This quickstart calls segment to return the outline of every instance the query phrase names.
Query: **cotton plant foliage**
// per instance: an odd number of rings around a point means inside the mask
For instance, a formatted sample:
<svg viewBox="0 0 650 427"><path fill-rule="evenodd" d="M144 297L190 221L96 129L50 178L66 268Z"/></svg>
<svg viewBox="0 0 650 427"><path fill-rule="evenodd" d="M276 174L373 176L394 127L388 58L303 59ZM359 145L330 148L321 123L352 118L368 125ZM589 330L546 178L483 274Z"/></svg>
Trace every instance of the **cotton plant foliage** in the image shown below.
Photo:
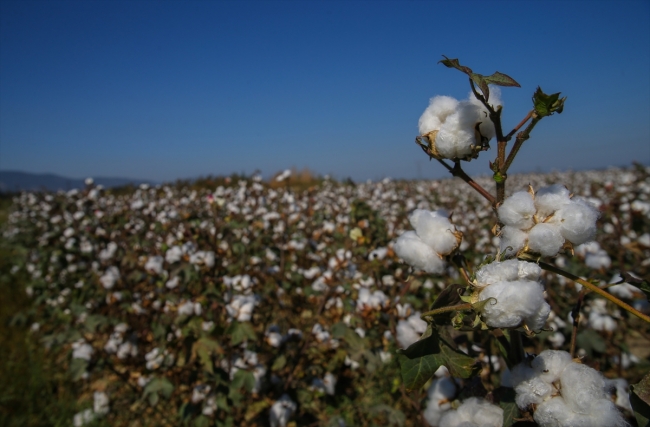
<svg viewBox="0 0 650 427"><path fill-rule="evenodd" d="M576 197L571 197L568 189L561 185L558 184L542 188L535 193L531 186L528 191L518 191L506 199L498 208L498 219L505 225L501 230L500 249L505 256L512 256L521 251L527 251L546 256L555 256L565 245L571 247L580 245L593 240L596 234L596 221L599 216L598 210L591 204L583 199Z"/></svg>

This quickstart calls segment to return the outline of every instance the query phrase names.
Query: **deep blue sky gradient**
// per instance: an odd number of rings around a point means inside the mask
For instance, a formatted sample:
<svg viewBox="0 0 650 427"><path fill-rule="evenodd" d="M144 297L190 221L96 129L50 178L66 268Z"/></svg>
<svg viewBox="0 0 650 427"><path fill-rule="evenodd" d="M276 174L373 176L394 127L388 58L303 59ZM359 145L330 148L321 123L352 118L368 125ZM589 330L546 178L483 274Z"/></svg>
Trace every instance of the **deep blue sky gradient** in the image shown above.
<svg viewBox="0 0 650 427"><path fill-rule="evenodd" d="M470 87L463 75L437 63L445 54L485 75L499 70L515 78L523 88L503 88L504 126L508 131L528 112L535 87L569 96L564 114L543 120L521 151L511 171L594 168L650 161L650 1L356 1L55 1L0 1L0 169L56 173L72 177L120 176L161 181L260 170L266 175L291 167L357 179L441 177L447 174L437 162L430 162L414 143L418 119L433 95L442 94L466 99ZM467 167L472 173L485 173L497 150L491 150Z"/></svg>

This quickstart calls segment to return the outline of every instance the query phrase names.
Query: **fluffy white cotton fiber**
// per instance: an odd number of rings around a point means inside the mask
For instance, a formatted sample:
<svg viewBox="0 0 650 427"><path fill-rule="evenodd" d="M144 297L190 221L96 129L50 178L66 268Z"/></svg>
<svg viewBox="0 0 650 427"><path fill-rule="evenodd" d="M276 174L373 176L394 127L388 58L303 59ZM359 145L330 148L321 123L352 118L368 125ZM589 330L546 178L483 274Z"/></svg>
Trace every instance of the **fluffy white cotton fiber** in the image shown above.
<svg viewBox="0 0 650 427"><path fill-rule="evenodd" d="M555 214L553 221L559 223L561 234L575 245L579 245L591 240L595 237L596 231L595 223L599 215L595 207L582 199L574 199L571 203L563 205Z"/></svg>
<svg viewBox="0 0 650 427"><path fill-rule="evenodd" d="M407 263L417 269L419 269L431 274L439 274L444 271L445 263L432 248L423 242L418 236L415 231L407 231L400 236L396 241L393 247L396 254Z"/></svg>
<svg viewBox="0 0 650 427"><path fill-rule="evenodd" d="M531 194L525 191L520 191L515 193L504 201L502 205L498 209L498 215L501 222L506 225L515 227L522 230L526 230L530 228L534 225L533 216L535 215L536 211L535 203Z"/></svg>
<svg viewBox="0 0 650 427"><path fill-rule="evenodd" d="M466 400L455 410L451 410L445 413L440 420L439 427L501 427L503 424L503 409L496 405L490 403L483 399L473 397Z"/></svg>
<svg viewBox="0 0 650 427"><path fill-rule="evenodd" d="M530 250L543 256L555 256L559 251L564 243L564 239L561 234L559 228L553 225L544 223L537 223L530 231L528 235L528 247Z"/></svg>

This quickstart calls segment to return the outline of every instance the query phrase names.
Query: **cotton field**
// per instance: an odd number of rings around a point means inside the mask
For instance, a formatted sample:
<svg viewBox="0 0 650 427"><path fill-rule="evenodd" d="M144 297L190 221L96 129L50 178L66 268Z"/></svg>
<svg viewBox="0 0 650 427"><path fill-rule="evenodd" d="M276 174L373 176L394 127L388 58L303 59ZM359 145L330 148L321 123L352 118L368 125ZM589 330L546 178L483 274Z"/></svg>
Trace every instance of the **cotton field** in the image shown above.
<svg viewBox="0 0 650 427"><path fill-rule="evenodd" d="M448 212L462 237L458 249L475 270L489 254L516 249L516 244L503 245L493 232L497 216L486 200L459 179L343 183L327 179L298 184L287 172L268 182L259 176L239 177L202 185L143 185L130 191L105 190L89 181L86 190L55 193L23 193L16 196L2 235L5 242L25 249L24 256L6 274L28 294L32 305L13 320L29 326L29 332L76 384L78 411L69 422L75 426L98 424L140 426L150 425L245 426L435 426L452 418L467 421L484 405L474 397L486 397L498 403L507 387L528 387L520 373L505 368L493 335L483 329L461 333L449 327L449 338L482 368L477 381L455 379L442 367L423 389L407 393L401 381L395 352L416 342L428 326L420 317L444 288L464 280L455 267L444 259L449 252L438 250L436 264L423 264L424 271L414 270L396 255L393 243L412 228L407 217L416 209ZM556 244L542 247L555 265L596 283L641 312L650 314L650 306L644 294L623 279L628 274L650 280L650 168L638 166L625 169L508 176L508 195L560 183L585 201L598 219L595 241L574 240L573 254ZM598 397L619 409L621 420L633 421L627 386L638 381L650 369L650 326L595 294L587 294L582 302L577 347L584 363L603 372L609 393ZM574 309L582 286L547 271L535 271L534 289L549 320L537 325L542 332L523 339L528 353L570 349ZM495 188L490 178L476 178L485 189ZM463 406L450 404L462 396ZM497 317L490 326L503 327ZM488 407L485 417L497 417Z"/></svg>

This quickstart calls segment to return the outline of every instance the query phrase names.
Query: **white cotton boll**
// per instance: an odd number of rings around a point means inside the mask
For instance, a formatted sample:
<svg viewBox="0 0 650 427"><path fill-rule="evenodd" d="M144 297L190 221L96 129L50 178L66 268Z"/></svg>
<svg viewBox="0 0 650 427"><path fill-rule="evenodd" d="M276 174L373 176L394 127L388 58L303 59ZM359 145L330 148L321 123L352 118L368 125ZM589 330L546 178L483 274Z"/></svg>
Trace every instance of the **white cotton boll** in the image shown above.
<svg viewBox="0 0 650 427"><path fill-rule="evenodd" d="M605 384L604 379L600 373L592 368L586 365L578 363L570 363L563 371L560 376L560 381L562 389L562 395L566 403L575 413L588 414L597 406L602 403L599 401L607 399L605 392Z"/></svg>
<svg viewBox="0 0 650 427"><path fill-rule="evenodd" d="M527 233L513 226L506 226L501 229L500 240L500 252L506 256L513 256L524 247L528 237Z"/></svg>
<svg viewBox="0 0 650 427"><path fill-rule="evenodd" d="M476 272L476 281L478 287L484 287L497 282L518 280L519 276L519 260L513 259L502 262L493 262L482 267Z"/></svg>
<svg viewBox="0 0 650 427"><path fill-rule="evenodd" d="M559 379L562 372L572 361L571 355L567 352L554 350L544 350L531 362L531 366L535 373L544 381L548 383L551 383Z"/></svg>
<svg viewBox="0 0 650 427"><path fill-rule="evenodd" d="M446 122L442 125L436 137L435 142L436 148L441 157L446 158L453 159L466 157L472 153L472 146L477 144L474 129L475 122L471 122L467 120L467 116L461 109L447 118Z"/></svg>
<svg viewBox="0 0 650 427"><path fill-rule="evenodd" d="M420 318L420 312L416 312L406 320L400 320L396 328L397 335L396 339L402 348L406 348L420 339L421 335L426 331L427 323Z"/></svg>
<svg viewBox="0 0 650 427"><path fill-rule="evenodd" d="M520 191L515 193L504 201L502 205L497 209L499 219L507 226L512 226L524 230L531 228L534 224L533 217L536 212L536 210L533 198L530 193L524 191Z"/></svg>
<svg viewBox="0 0 650 427"><path fill-rule="evenodd" d="M527 380L519 383L515 388L516 396L515 401L519 408L525 409L532 404L539 405L550 396L554 390L554 387L537 376L533 376Z"/></svg>
<svg viewBox="0 0 650 427"><path fill-rule="evenodd" d="M518 263L518 279L523 280L528 280L535 281L539 280L542 271L541 267L537 264L532 262L520 261Z"/></svg>
<svg viewBox="0 0 650 427"><path fill-rule="evenodd" d="M596 252L588 252L585 257L585 264L589 267L595 269L608 269L611 265L611 259L605 250L600 249Z"/></svg>
<svg viewBox="0 0 650 427"><path fill-rule="evenodd" d="M447 377L443 377L433 381L427 392L427 399L426 408L422 415L427 421L430 426L437 426L443 413L451 408L451 401L455 395L457 390L457 387L453 379Z"/></svg>
<svg viewBox="0 0 650 427"><path fill-rule="evenodd" d="M297 409L296 403L286 394L284 395L272 405L269 418L271 427L286 427L289 420L293 415Z"/></svg>
<svg viewBox="0 0 650 427"><path fill-rule="evenodd" d="M398 238L393 247L396 254L407 263L416 268L432 274L439 274L443 272L445 267L445 263L432 248L423 242L417 235L415 231L407 231Z"/></svg>
<svg viewBox="0 0 650 427"><path fill-rule="evenodd" d="M564 243L564 239L561 234L559 228L554 224L538 223L529 231L528 240L528 249L533 252L538 253L543 256L556 256Z"/></svg>
<svg viewBox="0 0 650 427"><path fill-rule="evenodd" d="M492 404L485 400L475 397L471 397L463 402L456 410L451 410L445 413L440 420L439 427L501 427L503 424L503 409L496 405Z"/></svg>
<svg viewBox="0 0 650 427"><path fill-rule="evenodd" d="M418 125L420 134L423 135L428 133L434 130L438 130L447 118L447 117L455 112L458 105L459 101L451 97L445 96L436 96L430 100L430 104L429 105L420 118Z"/></svg>
<svg viewBox="0 0 650 427"><path fill-rule="evenodd" d="M73 352L72 357L74 359L81 359L85 360L90 361L94 351L93 347L82 339L72 343Z"/></svg>
<svg viewBox="0 0 650 427"><path fill-rule="evenodd" d="M507 282L503 281L492 284L483 289L479 295L479 302L494 298L485 304L482 311L482 315L487 325L491 327L504 328L512 328L520 326L524 321L531 330L539 330L543 327L550 312L550 306L544 301L543 288L540 283L532 281L515 281Z"/></svg>
<svg viewBox="0 0 650 427"><path fill-rule="evenodd" d="M162 274L163 268L163 256L152 256L148 258L148 259L144 267L147 272L157 274L159 275Z"/></svg>
<svg viewBox="0 0 650 427"><path fill-rule="evenodd" d="M599 215L597 210L592 205L585 201L580 199L573 199L571 203L565 205L557 211L552 222L558 222L560 226L560 231L564 238L568 240L575 245L579 245L588 241L593 240L596 234L596 221Z"/></svg>
<svg viewBox="0 0 650 427"><path fill-rule="evenodd" d="M537 406L536 410L533 417L536 423L541 427L569 427L573 426L574 414L566 404L563 398L559 396L557 396L546 401Z"/></svg>
<svg viewBox="0 0 650 427"><path fill-rule="evenodd" d="M177 262L182 258L183 252L180 246L173 246L167 250L165 254L165 260L170 264Z"/></svg>
<svg viewBox="0 0 650 427"><path fill-rule="evenodd" d="M74 415L73 419L73 423L74 427L81 427L87 424L89 424L94 420L95 416L93 410L89 408L82 411Z"/></svg>
<svg viewBox="0 0 650 427"><path fill-rule="evenodd" d="M101 415L106 415L109 411L109 398L107 394L103 392L96 391L93 395L94 402L93 407L94 413Z"/></svg>
<svg viewBox="0 0 650 427"><path fill-rule="evenodd" d="M443 255L447 255L457 248L458 244L458 240L456 236L456 228L447 217L442 216L440 212L417 209L410 215L409 220L414 228L416 233L424 243L430 246L437 253Z"/></svg>
<svg viewBox="0 0 650 427"><path fill-rule="evenodd" d="M109 266L105 272L99 279L100 282L105 289L112 289L117 281L120 279L120 272L118 268L114 266Z"/></svg>
<svg viewBox="0 0 650 427"><path fill-rule="evenodd" d="M569 189L560 184L556 184L539 189L535 194L535 204L537 208L537 215L544 218L550 215L564 205L571 202Z"/></svg>

